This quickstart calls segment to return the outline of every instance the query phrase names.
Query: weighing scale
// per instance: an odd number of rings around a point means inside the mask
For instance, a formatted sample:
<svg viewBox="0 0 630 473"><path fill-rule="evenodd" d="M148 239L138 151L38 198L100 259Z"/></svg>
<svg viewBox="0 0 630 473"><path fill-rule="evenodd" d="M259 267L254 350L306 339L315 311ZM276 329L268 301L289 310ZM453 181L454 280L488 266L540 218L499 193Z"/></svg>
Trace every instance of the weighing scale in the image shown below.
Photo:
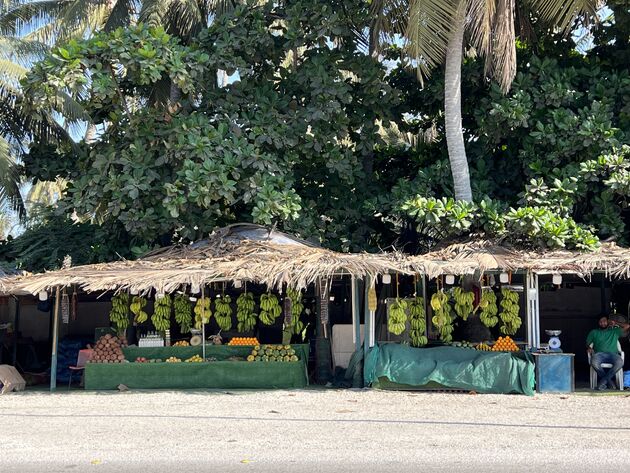
<svg viewBox="0 0 630 473"><path fill-rule="evenodd" d="M548 343L548 350L551 352L555 352L559 353L562 352L561 348L561 342L558 336L563 332L560 330L545 330L545 333L550 337Z"/></svg>

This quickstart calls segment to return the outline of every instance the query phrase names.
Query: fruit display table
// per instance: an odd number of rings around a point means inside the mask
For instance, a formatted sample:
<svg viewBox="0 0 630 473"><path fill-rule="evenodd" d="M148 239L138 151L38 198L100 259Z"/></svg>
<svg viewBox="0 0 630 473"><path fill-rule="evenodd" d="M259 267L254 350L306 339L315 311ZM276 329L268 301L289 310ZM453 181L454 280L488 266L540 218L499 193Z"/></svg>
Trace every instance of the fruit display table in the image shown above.
<svg viewBox="0 0 630 473"><path fill-rule="evenodd" d="M534 364L531 356L524 352L493 352L446 346L433 348L412 348L408 346L396 344L387 344L373 347L367 356L364 368L365 383L373 387L389 389L422 389L431 388L472 390L481 393L517 393L534 395Z"/></svg>
<svg viewBox="0 0 630 473"><path fill-rule="evenodd" d="M176 363L138 363L132 362L139 357L164 360L170 357L176 357L183 360L202 353L202 347L129 347L122 349L128 363L87 363L85 370L85 390L102 390L115 389L121 384L133 389L249 389L302 388L308 384L307 366L309 345L292 345L300 360L296 362L253 362L228 360L232 356L246 357L253 348L244 346L206 345L206 358L213 358L217 361L193 363L180 362Z"/></svg>

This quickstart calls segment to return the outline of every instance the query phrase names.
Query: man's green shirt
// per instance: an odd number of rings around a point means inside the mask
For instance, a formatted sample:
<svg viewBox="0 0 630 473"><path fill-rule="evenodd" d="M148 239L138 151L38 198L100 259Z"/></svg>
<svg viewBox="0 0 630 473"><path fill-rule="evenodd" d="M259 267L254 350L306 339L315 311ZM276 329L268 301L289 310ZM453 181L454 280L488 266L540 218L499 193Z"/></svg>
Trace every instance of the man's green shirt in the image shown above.
<svg viewBox="0 0 630 473"><path fill-rule="evenodd" d="M600 353L598 352L617 354L618 352L617 344L619 339L623 334L623 330L619 327L611 327L613 328L601 329L595 329L590 331L587 337L587 345L593 344L594 353Z"/></svg>

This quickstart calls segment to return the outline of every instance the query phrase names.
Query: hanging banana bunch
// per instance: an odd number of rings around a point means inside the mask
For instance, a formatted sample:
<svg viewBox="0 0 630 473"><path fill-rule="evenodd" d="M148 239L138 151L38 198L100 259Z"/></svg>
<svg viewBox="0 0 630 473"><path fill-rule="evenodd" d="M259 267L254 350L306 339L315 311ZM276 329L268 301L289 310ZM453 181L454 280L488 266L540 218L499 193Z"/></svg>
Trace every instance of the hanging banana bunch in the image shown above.
<svg viewBox="0 0 630 473"><path fill-rule="evenodd" d="M242 333L252 331L256 325L255 303L253 294L250 292L244 292L236 299L237 309L236 315L237 319L237 330Z"/></svg>
<svg viewBox="0 0 630 473"><path fill-rule="evenodd" d="M389 307L388 330L395 335L401 335L405 331L406 327L407 316L406 312L407 308L407 302L403 300L397 298Z"/></svg>
<svg viewBox="0 0 630 473"><path fill-rule="evenodd" d="M466 321L469 315L473 312L474 308L474 293L471 291L465 291L460 287L455 287L453 291L453 295L455 303L455 311L459 317Z"/></svg>
<svg viewBox="0 0 630 473"><path fill-rule="evenodd" d="M421 297L417 297L408 302L408 307L410 326L410 335L411 345L415 347L420 347L425 345L428 343L428 339L425 334L426 332L426 314L424 306L424 299Z"/></svg>
<svg viewBox="0 0 630 473"><path fill-rule="evenodd" d="M156 330L161 331L165 331L170 329L170 321L172 305L172 300L169 294L165 294L160 298L156 298L154 305L154 313L151 320Z"/></svg>
<svg viewBox="0 0 630 473"><path fill-rule="evenodd" d="M300 318L301 315L304 309L304 306L302 302L302 295L301 291L289 288L287 288L287 297L292 301L291 310L292 317L291 326L291 330L292 334L298 335L302 334L304 328L304 324Z"/></svg>
<svg viewBox="0 0 630 473"><path fill-rule="evenodd" d="M177 294L174 299L173 303L175 315L176 322L180 325L180 330L182 334L189 333L192 326L192 320L191 305L187 296L183 294Z"/></svg>
<svg viewBox="0 0 630 473"><path fill-rule="evenodd" d="M282 309L277 298L274 294L268 293L261 295L260 301L260 319L263 324L268 325L273 325L275 321L282 313Z"/></svg>
<svg viewBox="0 0 630 473"><path fill-rule="evenodd" d="M232 327L232 318L231 297L228 295L223 295L223 296L215 300L215 318L219 327L223 331L229 331Z"/></svg>
<svg viewBox="0 0 630 473"><path fill-rule="evenodd" d="M497 301L496 295L492 289L487 289L482 292L481 299L479 305L480 310L481 308L480 317L480 321L487 327L491 328L495 326L498 322L499 318L497 316L498 312Z"/></svg>
<svg viewBox="0 0 630 473"><path fill-rule="evenodd" d="M520 327L522 323L519 313L519 296L517 292L503 288L501 290L502 296L501 305L502 311L500 315L502 323L500 328L500 332L505 335L514 335Z"/></svg>
<svg viewBox="0 0 630 473"><path fill-rule="evenodd" d="M203 325L209 323L212 313L210 307L212 301L208 298L198 299L194 308L195 322L194 326L196 330L201 330Z"/></svg>
<svg viewBox="0 0 630 473"><path fill-rule="evenodd" d="M453 315L451 306L449 303L449 297L442 289L433 295L430 302L434 313L432 320L433 325L435 326L439 333L440 340L447 342L451 342L454 329L453 323L456 317Z"/></svg>
<svg viewBox="0 0 630 473"><path fill-rule="evenodd" d="M146 322L148 319L148 314L144 310L147 304L147 300L143 297L137 296L133 296L131 304L130 309L134 316L134 323L139 324Z"/></svg>
<svg viewBox="0 0 630 473"><path fill-rule="evenodd" d="M109 315L111 321L116 327L117 332L120 333L124 332L129 325L128 309L129 307L129 293L121 292L112 297L111 301L112 305L112 308Z"/></svg>

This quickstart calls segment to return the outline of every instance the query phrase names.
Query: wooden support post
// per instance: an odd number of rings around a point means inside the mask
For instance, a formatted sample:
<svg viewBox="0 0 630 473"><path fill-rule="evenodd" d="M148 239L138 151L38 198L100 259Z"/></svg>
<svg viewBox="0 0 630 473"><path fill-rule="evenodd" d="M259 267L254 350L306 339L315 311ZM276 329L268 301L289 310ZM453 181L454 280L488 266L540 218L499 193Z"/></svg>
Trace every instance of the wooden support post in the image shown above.
<svg viewBox="0 0 630 473"><path fill-rule="evenodd" d="M56 390L57 364L58 339L59 325L59 316L60 294L60 290L59 285L56 289L54 305L54 315L52 331L52 349L51 364L50 387L50 391L53 392Z"/></svg>
<svg viewBox="0 0 630 473"><path fill-rule="evenodd" d="M20 316L20 299L18 295L15 299L15 315L13 333L14 331L13 350L12 356L13 360L13 366L15 367L17 363L17 357L18 339Z"/></svg>
<svg viewBox="0 0 630 473"><path fill-rule="evenodd" d="M360 305L359 282L355 276L351 276L352 309L353 333L353 339L355 346L355 350L359 350L361 346L361 338Z"/></svg>

